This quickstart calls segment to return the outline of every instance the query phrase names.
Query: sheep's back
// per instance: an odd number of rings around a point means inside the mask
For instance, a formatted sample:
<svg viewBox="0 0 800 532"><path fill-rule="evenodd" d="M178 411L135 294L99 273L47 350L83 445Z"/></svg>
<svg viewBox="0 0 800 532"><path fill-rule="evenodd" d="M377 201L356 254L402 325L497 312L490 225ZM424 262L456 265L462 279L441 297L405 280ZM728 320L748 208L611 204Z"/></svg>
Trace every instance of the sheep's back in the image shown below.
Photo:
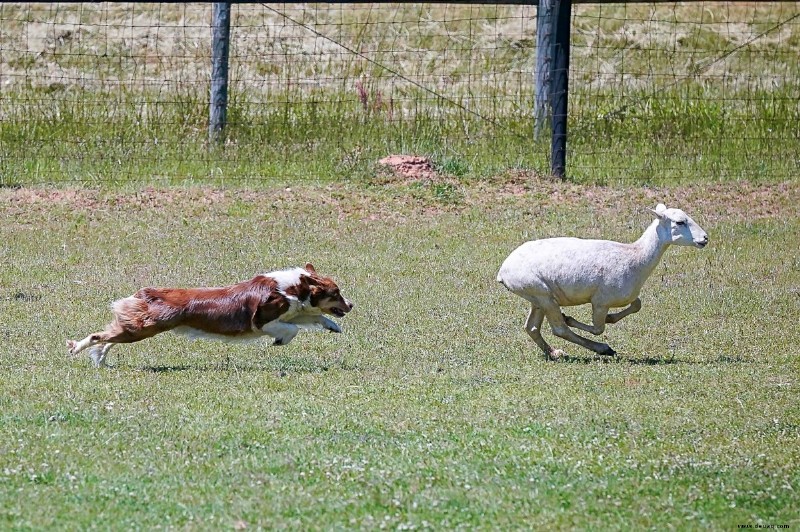
<svg viewBox="0 0 800 532"><path fill-rule="evenodd" d="M553 295L561 305L574 305L587 303L600 286L624 282L622 274L626 244L603 240L593 240L568 237L559 237L526 242L513 251L504 262L499 271L498 280L513 292L531 295Z"/></svg>

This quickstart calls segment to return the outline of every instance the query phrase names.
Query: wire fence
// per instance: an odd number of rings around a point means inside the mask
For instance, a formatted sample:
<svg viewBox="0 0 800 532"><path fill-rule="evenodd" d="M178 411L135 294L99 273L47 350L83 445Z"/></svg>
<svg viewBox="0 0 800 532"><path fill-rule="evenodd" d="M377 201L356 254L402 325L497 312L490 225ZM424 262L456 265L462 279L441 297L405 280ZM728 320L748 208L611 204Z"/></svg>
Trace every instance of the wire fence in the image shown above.
<svg viewBox="0 0 800 532"><path fill-rule="evenodd" d="M533 139L534 70L536 51L536 6L424 4L235 4L232 10L228 126L222 148L207 143L211 49L211 4L68 3L0 4L0 9L0 185L141 180L170 182L231 180L276 181L371 178L381 157L396 153L429 155L446 174L491 177L512 168L548 172L548 139ZM800 2L696 2L672 4L580 4L573 7L567 176L577 180L651 182L744 179L786 180L796 178L800 165Z"/></svg>

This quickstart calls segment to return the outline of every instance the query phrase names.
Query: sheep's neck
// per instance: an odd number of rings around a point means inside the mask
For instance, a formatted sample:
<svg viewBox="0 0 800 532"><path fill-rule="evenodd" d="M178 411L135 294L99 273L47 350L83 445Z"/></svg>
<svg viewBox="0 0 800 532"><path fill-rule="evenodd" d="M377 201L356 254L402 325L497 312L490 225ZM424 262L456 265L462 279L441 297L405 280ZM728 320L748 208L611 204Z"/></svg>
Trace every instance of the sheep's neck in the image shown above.
<svg viewBox="0 0 800 532"><path fill-rule="evenodd" d="M638 255L635 268L643 274L642 282L648 277L656 267L671 241L667 230L656 220L647 228L639 239L633 244L638 251Z"/></svg>

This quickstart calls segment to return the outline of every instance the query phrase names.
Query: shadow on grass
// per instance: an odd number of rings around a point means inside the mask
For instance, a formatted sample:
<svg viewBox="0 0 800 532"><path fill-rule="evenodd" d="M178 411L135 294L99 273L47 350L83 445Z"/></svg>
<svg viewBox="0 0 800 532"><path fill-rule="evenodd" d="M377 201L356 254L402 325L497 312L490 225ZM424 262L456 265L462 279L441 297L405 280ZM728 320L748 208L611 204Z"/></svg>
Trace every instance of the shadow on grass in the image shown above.
<svg viewBox="0 0 800 532"><path fill-rule="evenodd" d="M210 372L274 372L278 371L282 377L287 371L273 366L265 365L237 364L233 363L229 364L223 363L218 364L198 365L195 366L189 365L181 365L169 366L165 365L155 366L142 366L135 368L141 371L156 373L174 373L187 371ZM301 373L311 373L318 372L309 369Z"/></svg>
<svg viewBox="0 0 800 532"><path fill-rule="evenodd" d="M637 357L603 356L599 355L595 356L582 356L562 355L558 360L551 361L557 363L559 362L576 364L607 363L626 364L648 366L671 365L704 365L727 364L747 364L755 362L749 359L734 357L722 356L712 360L696 360L678 359L674 357L665 358L659 357Z"/></svg>
<svg viewBox="0 0 800 532"><path fill-rule="evenodd" d="M155 373L168 373L184 371L194 369L199 369L191 366L181 365L183 366L147 366L135 368L141 371L145 371Z"/></svg>
<svg viewBox="0 0 800 532"><path fill-rule="evenodd" d="M332 369L350 371L358 369L356 366L340 361L329 363L310 363L306 361L284 364L271 363L267 361L263 364L245 364L226 361L214 364L196 365L164 365L142 366L132 368L141 371L155 373L174 373L187 371L210 372L256 372L277 373L281 378L290 374L305 374L324 373Z"/></svg>
<svg viewBox="0 0 800 532"><path fill-rule="evenodd" d="M675 358L673 357L669 358L653 357L643 357L639 358L623 358L619 360L635 365L652 365L650 366L659 365L684 364L693 364L694 362Z"/></svg>
<svg viewBox="0 0 800 532"><path fill-rule="evenodd" d="M652 366L659 365L682 364L694 364L698 362L682 360L671 358L649 357L630 358L615 356L584 356L584 357L568 355L563 355L552 362L556 362L577 364L604 363L629 364L636 365L648 365Z"/></svg>

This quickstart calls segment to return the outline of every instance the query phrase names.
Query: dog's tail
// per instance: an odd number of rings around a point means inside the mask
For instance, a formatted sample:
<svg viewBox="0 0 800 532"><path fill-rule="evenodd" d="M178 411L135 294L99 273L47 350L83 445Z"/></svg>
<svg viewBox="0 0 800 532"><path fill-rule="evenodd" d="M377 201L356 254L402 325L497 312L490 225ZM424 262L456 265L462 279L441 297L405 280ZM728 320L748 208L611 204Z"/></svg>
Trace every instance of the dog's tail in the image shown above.
<svg viewBox="0 0 800 532"><path fill-rule="evenodd" d="M113 302L111 306L115 322L124 330L130 331L142 329L153 321L153 317L150 314L150 305L145 301L134 296L130 296Z"/></svg>

